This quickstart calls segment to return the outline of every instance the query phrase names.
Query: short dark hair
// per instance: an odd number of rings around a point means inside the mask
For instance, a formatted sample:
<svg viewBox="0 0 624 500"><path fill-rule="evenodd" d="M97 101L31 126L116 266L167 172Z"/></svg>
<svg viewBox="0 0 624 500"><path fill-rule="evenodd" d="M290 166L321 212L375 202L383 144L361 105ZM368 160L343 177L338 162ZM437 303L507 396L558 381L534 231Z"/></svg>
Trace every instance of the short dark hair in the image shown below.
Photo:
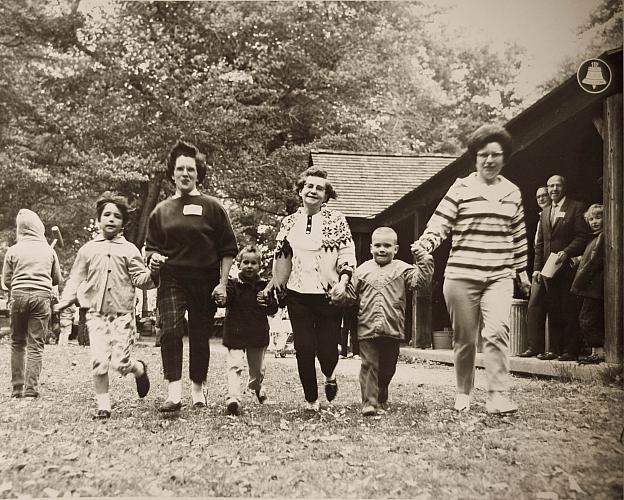
<svg viewBox="0 0 624 500"><path fill-rule="evenodd" d="M327 171L321 168L317 167L311 166L301 173L295 184L295 190L298 194L303 187L308 176L312 176L319 177L325 179L326 189L326 202L330 199L337 199L337 194L332 185L327 179Z"/></svg>
<svg viewBox="0 0 624 500"><path fill-rule="evenodd" d="M205 177L207 170L205 160L205 156L199 152L198 148L194 145L181 139L179 139L169 153L167 161L167 178L170 179L172 178L177 158L181 156L191 157L195 160L198 177L197 181L199 185L202 183Z"/></svg>
<svg viewBox="0 0 624 500"><path fill-rule="evenodd" d="M96 202L96 209L97 219L99 222L105 206L110 203L114 204L119 210L122 216L122 226L126 225L128 221L128 215L130 211L130 207L126 198L116 193L107 190L106 192L102 193Z"/></svg>
<svg viewBox="0 0 624 500"><path fill-rule="evenodd" d="M467 149L476 161L476 153L487 144L492 142L496 142L500 144L503 151L505 161L507 161L511 155L512 151L512 138L508 131L503 126L496 124L484 124L476 130L468 137L467 144Z"/></svg>
<svg viewBox="0 0 624 500"><path fill-rule="evenodd" d="M244 254L246 253L250 253L258 255L258 260L261 261L262 259L262 253L259 248L255 245L245 245L239 252L236 258L237 262L241 261Z"/></svg>

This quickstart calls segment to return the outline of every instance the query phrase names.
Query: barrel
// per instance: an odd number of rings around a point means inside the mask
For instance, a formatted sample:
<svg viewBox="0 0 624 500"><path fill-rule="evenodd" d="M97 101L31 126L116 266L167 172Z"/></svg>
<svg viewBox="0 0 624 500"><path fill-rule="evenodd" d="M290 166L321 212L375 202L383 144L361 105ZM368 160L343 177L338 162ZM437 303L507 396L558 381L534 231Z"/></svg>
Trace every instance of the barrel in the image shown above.
<svg viewBox="0 0 624 500"><path fill-rule="evenodd" d="M450 330L444 330L440 331L433 331L433 349L452 349L452 344L453 332Z"/></svg>
<svg viewBox="0 0 624 500"><path fill-rule="evenodd" d="M524 299L517 299L513 298L510 313L509 354L513 356L523 352L527 349L528 340L527 327L527 309L528 301Z"/></svg>

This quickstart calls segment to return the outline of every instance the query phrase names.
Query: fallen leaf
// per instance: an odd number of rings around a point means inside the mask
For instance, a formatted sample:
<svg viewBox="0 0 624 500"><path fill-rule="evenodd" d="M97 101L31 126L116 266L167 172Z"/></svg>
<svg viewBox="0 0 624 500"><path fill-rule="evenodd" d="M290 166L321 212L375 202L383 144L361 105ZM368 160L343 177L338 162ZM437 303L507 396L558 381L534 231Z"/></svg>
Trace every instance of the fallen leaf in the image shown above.
<svg viewBox="0 0 624 500"><path fill-rule="evenodd" d="M73 461L78 459L79 457L79 452L74 452L63 456L61 459L66 460Z"/></svg>
<svg viewBox="0 0 624 500"><path fill-rule="evenodd" d="M568 475L569 485L569 489L572 491L585 494L585 491L580 487L578 483L572 475Z"/></svg>
<svg viewBox="0 0 624 500"><path fill-rule="evenodd" d="M43 492L46 497L55 498L59 496L60 492L52 488L44 488Z"/></svg>
<svg viewBox="0 0 624 500"><path fill-rule="evenodd" d="M559 498L558 494L554 492L550 491L541 491L536 493L536 499L541 500L558 500Z"/></svg>

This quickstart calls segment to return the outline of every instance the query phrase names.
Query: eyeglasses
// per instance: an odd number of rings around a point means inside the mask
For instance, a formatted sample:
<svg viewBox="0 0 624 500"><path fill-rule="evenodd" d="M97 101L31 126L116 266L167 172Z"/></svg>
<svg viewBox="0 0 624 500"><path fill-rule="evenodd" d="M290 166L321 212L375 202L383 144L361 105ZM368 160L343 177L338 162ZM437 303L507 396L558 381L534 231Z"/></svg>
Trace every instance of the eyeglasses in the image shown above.
<svg viewBox="0 0 624 500"><path fill-rule="evenodd" d="M480 152L476 154L477 158L482 159L480 160L485 160L489 157L490 157L495 160L502 158L504 154L503 152L494 152L490 153Z"/></svg>
<svg viewBox="0 0 624 500"><path fill-rule="evenodd" d="M542 194L538 194L537 193L536 198L541 198L548 197L550 196L546 193L540 193Z"/></svg>

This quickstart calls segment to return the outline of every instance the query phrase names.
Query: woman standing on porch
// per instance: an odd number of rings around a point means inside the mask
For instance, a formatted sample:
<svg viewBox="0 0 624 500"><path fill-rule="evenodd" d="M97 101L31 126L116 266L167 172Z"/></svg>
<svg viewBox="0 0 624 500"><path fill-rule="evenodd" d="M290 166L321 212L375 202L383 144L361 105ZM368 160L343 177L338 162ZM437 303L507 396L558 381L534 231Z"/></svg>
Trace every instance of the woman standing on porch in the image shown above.
<svg viewBox="0 0 624 500"><path fill-rule="evenodd" d="M349 281L356 263L353 239L344 215L325 206L328 200L337 196L327 177L327 173L321 169L310 166L299 178L295 188L304 205L299 210L283 219L277 237L273 268L273 279L265 291L276 288L280 291L286 291L286 302L292 327L299 375L308 409L317 412L320 408L316 375L315 359L318 358L325 380L325 393L328 401L332 401L336 396L338 389L335 374L338 357L342 309L336 305L346 298L346 286Z"/></svg>
<svg viewBox="0 0 624 500"><path fill-rule="evenodd" d="M513 279L521 277L521 287L526 290L527 242L521 194L518 187L499 174L512 151L512 138L502 126L488 124L480 127L468 138L468 152L474 161L476 172L455 181L437 207L422 235L411 247L419 246L431 253L452 233L452 245L445 271L443 292L454 330L454 359L457 388L455 407L456 411L468 411L470 403L470 395L474 386L476 347L481 316L484 324L482 332L488 393L486 407L487 413L504 414L516 412L518 408L515 403L503 395L508 387L509 362L508 357L510 312L513 296Z"/></svg>

